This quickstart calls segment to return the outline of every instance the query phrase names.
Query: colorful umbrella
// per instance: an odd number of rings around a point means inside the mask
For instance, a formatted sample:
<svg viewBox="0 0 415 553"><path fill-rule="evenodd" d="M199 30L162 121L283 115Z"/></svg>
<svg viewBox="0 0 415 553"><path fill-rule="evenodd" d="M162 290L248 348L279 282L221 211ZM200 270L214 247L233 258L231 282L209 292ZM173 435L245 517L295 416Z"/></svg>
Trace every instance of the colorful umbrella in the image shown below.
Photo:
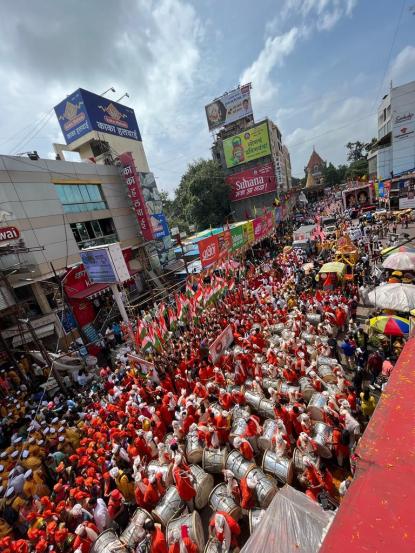
<svg viewBox="0 0 415 553"><path fill-rule="evenodd" d="M387 269L404 271L411 270L415 269L415 253L405 252L399 252L397 253L392 253L386 257L382 264L383 267Z"/></svg>
<svg viewBox="0 0 415 553"><path fill-rule="evenodd" d="M379 332L389 336L401 336L409 333L409 320L401 317L395 316L378 316L370 319L370 326Z"/></svg>
<svg viewBox="0 0 415 553"><path fill-rule="evenodd" d="M415 247L413 246L407 245L397 246L393 246L383 249L381 252L382 257L386 257L393 254L406 252L407 253L415 253Z"/></svg>

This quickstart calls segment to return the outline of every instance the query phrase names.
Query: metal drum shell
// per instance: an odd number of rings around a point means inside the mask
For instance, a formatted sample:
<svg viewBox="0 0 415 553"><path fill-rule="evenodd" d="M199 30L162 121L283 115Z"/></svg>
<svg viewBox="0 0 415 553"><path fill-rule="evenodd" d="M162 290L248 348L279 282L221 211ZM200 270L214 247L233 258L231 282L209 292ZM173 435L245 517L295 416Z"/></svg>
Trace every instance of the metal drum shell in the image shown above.
<svg viewBox="0 0 415 553"><path fill-rule="evenodd" d="M163 480L167 488L174 483L173 474L173 463L168 464L164 464L160 465L159 461L153 460L148 463L147 467L147 471L148 475L160 473L163 475Z"/></svg>
<svg viewBox="0 0 415 553"><path fill-rule="evenodd" d="M190 469L196 481L195 488L196 492L195 501L195 505L196 509L200 509L204 508L207 504L209 496L213 488L214 484L214 480L213 476L205 471L198 465L194 464L190 465Z"/></svg>
<svg viewBox="0 0 415 553"><path fill-rule="evenodd" d="M315 335L307 332L303 332L301 333L301 337L308 345L312 345L315 341Z"/></svg>
<svg viewBox="0 0 415 553"><path fill-rule="evenodd" d="M313 326L317 326L321 321L321 315L317 313L308 313L306 316L307 321L313 325Z"/></svg>
<svg viewBox="0 0 415 553"><path fill-rule="evenodd" d="M185 508L185 503L180 497L176 487L172 485L166 492L154 509L152 511L152 515L154 519L165 527L166 527L170 520L176 517Z"/></svg>
<svg viewBox="0 0 415 553"><path fill-rule="evenodd" d="M257 443L260 450L264 451L271 447L271 440L278 428L277 421L274 419L266 419L263 424L263 428L262 435L258 437Z"/></svg>
<svg viewBox="0 0 415 553"><path fill-rule="evenodd" d="M240 480L245 477L250 470L256 466L254 463L245 459L239 451L233 449L228 455L226 459L225 466L226 469L231 470L237 479Z"/></svg>
<svg viewBox="0 0 415 553"><path fill-rule="evenodd" d="M317 392L310 398L307 408L307 410L312 420L318 421L322 421L324 417L324 408L327 404L327 397L321 393Z"/></svg>
<svg viewBox="0 0 415 553"><path fill-rule="evenodd" d="M276 417L273 403L269 400L264 398L260 402L257 409L257 412L260 417L265 418L275 419Z"/></svg>
<svg viewBox="0 0 415 553"><path fill-rule="evenodd" d="M248 404L250 406L255 410L257 410L260 402L263 398L264 397L257 393L250 390L246 390L245 393L245 400Z"/></svg>
<svg viewBox="0 0 415 553"><path fill-rule="evenodd" d="M203 552L205 545L205 541L202 521L200 515L196 510L191 513L182 515L170 521L167 526L166 531L166 540L168 545L172 545L172 533L176 527L180 531L182 525L188 526L189 536L193 542L197 544L199 553Z"/></svg>
<svg viewBox="0 0 415 553"><path fill-rule="evenodd" d="M316 390L314 388L310 380L306 377L303 377L299 379L299 381L300 389L306 402L310 402L309 401Z"/></svg>
<svg viewBox="0 0 415 553"><path fill-rule="evenodd" d="M251 412L250 407L247 405L238 405L238 404L233 407L232 412L232 416L233 422L237 421L239 419L244 418L245 414L250 416Z"/></svg>
<svg viewBox="0 0 415 553"><path fill-rule="evenodd" d="M110 529L106 529L101 533L93 544L91 548L90 553L128 553L128 551L124 544L121 542L114 530Z"/></svg>
<svg viewBox="0 0 415 553"><path fill-rule="evenodd" d="M317 443L318 451L319 455L324 458L328 459L332 457L331 447L328 445L332 440L333 428L323 422L316 422L313 427L311 435L312 439Z"/></svg>
<svg viewBox="0 0 415 553"><path fill-rule="evenodd" d="M242 514L241 508L237 505L233 498L228 494L227 490L227 486L225 483L221 483L215 486L209 496L208 503L212 511L223 511L227 513L231 516L236 520L238 520L241 518Z"/></svg>
<svg viewBox="0 0 415 553"><path fill-rule="evenodd" d="M207 542L203 553L222 553L222 544L216 538L212 537Z"/></svg>
<svg viewBox="0 0 415 553"><path fill-rule="evenodd" d="M255 489L259 504L261 508L267 508L271 502L273 498L278 491L278 487L276 481L271 477L265 474L259 467L255 467L250 470L248 474L253 473L258 477L258 483Z"/></svg>
<svg viewBox="0 0 415 553"><path fill-rule="evenodd" d="M279 457L274 451L270 450L266 450L264 453L262 463L262 469L264 473L268 474L277 479L282 483L291 485L294 477L294 468L293 463L291 459L287 457Z"/></svg>
<svg viewBox="0 0 415 553"><path fill-rule="evenodd" d="M249 510L248 516L249 522L249 526L250 534L251 536L260 522L265 512L265 509L258 508L254 508L254 509Z"/></svg>
<svg viewBox="0 0 415 553"><path fill-rule="evenodd" d="M234 420L232 424L231 429L229 436L229 440L232 445L233 445L233 441L235 437L242 437L246 430L247 426L247 422L244 418L240 417L240 418Z"/></svg>
<svg viewBox="0 0 415 553"><path fill-rule="evenodd" d="M142 526L137 524L137 519L143 518L143 522L148 519L153 520L153 518L151 514L143 508L138 507L131 518L128 525L121 534L120 537L121 542L125 544L129 547L134 549L139 541L144 536L144 532ZM139 535L141 528L142 535Z"/></svg>
<svg viewBox="0 0 415 553"><path fill-rule="evenodd" d="M336 384L337 382L337 378L335 374L333 372L331 366L327 365L320 365L318 368L318 373L321 378L324 382L332 384Z"/></svg>
<svg viewBox="0 0 415 553"><path fill-rule="evenodd" d="M276 334L281 335L281 334L285 327L284 323L278 323L274 325L273 324L270 328L270 331L274 332Z"/></svg>
<svg viewBox="0 0 415 553"><path fill-rule="evenodd" d="M280 380L267 377L264 377L263 379L263 383L262 385L265 390L268 390L268 388L271 388L278 391L280 387Z"/></svg>
<svg viewBox="0 0 415 553"><path fill-rule="evenodd" d="M280 381L279 392L279 393L287 395L296 393L300 391L300 388L297 386L293 386L285 382Z"/></svg>
<svg viewBox="0 0 415 553"><path fill-rule="evenodd" d="M229 451L226 447L219 450L214 449L204 448L203 452L202 461L202 467L206 472L214 474L221 474L223 469L225 468L226 460Z"/></svg>
<svg viewBox="0 0 415 553"><path fill-rule="evenodd" d="M332 366L338 364L338 362L335 358L331 358L323 356L318 356L317 359L317 366L324 365Z"/></svg>
<svg viewBox="0 0 415 553"><path fill-rule="evenodd" d="M294 466L295 471L297 475L301 475L304 470L303 458L304 456L299 448L295 448L293 454L293 458L292 458ZM318 469L320 465L320 457L314 455L308 454L306 455L309 456Z"/></svg>
<svg viewBox="0 0 415 553"><path fill-rule="evenodd" d="M197 432L192 432L187 435L186 440L186 448L185 452L188 463L199 463L202 461L203 451L203 447L198 437Z"/></svg>

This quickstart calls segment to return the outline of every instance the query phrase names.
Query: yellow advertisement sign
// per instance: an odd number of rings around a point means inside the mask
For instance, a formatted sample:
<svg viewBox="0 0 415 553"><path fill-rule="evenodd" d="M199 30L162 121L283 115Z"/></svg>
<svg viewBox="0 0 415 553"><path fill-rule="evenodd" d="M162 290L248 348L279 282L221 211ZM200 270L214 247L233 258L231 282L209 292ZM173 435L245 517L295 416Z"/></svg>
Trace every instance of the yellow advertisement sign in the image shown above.
<svg viewBox="0 0 415 553"><path fill-rule="evenodd" d="M254 241L254 230L253 223L252 221L248 221L244 223L243 222L242 228L244 240L245 243L252 244Z"/></svg>
<svg viewBox="0 0 415 553"><path fill-rule="evenodd" d="M223 141L224 155L227 167L229 168L235 166L269 155L271 153L267 122L262 123L243 132L228 138Z"/></svg>

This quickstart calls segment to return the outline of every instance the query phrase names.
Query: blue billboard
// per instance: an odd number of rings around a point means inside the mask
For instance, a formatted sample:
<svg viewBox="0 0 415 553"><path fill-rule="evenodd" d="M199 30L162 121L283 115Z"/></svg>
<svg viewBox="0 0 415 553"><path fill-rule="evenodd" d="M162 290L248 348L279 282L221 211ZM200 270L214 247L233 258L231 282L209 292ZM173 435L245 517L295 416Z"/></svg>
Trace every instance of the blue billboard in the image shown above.
<svg viewBox="0 0 415 553"><path fill-rule="evenodd" d="M55 112L62 130L66 143L69 144L91 131L95 131L131 139L141 141L141 137L135 115L134 110L123 105L106 98L82 89L78 89L55 107Z"/></svg>
<svg viewBox="0 0 415 553"><path fill-rule="evenodd" d="M165 237L170 234L168 223L166 218L163 213L159 213L155 214L151 214L151 221L153 230L153 234L155 239L160 239Z"/></svg>

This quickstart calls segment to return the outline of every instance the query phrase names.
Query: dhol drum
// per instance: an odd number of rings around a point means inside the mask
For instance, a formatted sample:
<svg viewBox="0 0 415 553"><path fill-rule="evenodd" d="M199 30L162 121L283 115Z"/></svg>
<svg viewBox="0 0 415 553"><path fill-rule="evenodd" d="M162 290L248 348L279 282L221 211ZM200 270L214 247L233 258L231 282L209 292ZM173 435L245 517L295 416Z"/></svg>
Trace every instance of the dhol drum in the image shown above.
<svg viewBox="0 0 415 553"><path fill-rule="evenodd" d="M277 323L277 324L270 326L270 331L280 335L284 329L285 327L284 323Z"/></svg>
<svg viewBox="0 0 415 553"><path fill-rule="evenodd" d="M263 418L267 418L271 419L275 418L275 414L274 407L273 403L270 400L266 399L262 399L259 403L257 410L258 415Z"/></svg>
<svg viewBox="0 0 415 553"><path fill-rule="evenodd" d="M246 460L239 451L234 450L229 453L226 459L226 463L225 465L226 469L231 470L237 479L240 480L245 477L250 470L256 466L253 462Z"/></svg>
<svg viewBox="0 0 415 553"><path fill-rule="evenodd" d="M210 508L214 511L223 511L227 513L231 516L238 521L242 514L241 509L236 503L233 498L228 494L227 487L226 483L220 483L213 489L209 497L209 504Z"/></svg>
<svg viewBox="0 0 415 553"><path fill-rule="evenodd" d="M322 422L316 422L313 427L311 436L317 444L318 448L318 452L320 456L327 459L332 457L331 447L330 442L332 441L332 437L333 429L328 425Z"/></svg>
<svg viewBox="0 0 415 553"><path fill-rule="evenodd" d="M197 432L190 432L186 438L186 450L185 450L187 461L190 463L199 463L202 461L203 451L203 447L198 437Z"/></svg>
<svg viewBox="0 0 415 553"><path fill-rule="evenodd" d="M294 469L293 465L292 460L287 457L282 457L278 456L275 452L271 450L267 450L264 454L262 464L262 468L265 473L277 478L281 483L291 485L294 475Z"/></svg>
<svg viewBox="0 0 415 553"><path fill-rule="evenodd" d="M290 340L291 339L295 338L295 333L287 329L284 329L281 334L282 338L286 341Z"/></svg>
<svg viewBox="0 0 415 553"><path fill-rule="evenodd" d="M185 525L188 529L188 534L191 540L196 544L197 544L199 553L203 551L205 544L205 542L202 521L198 512L194 511L193 513L182 515L170 521L167 526L166 536L168 545L174 544L173 536L177 531L181 536L181 527Z"/></svg>
<svg viewBox="0 0 415 553"><path fill-rule="evenodd" d="M278 490L277 482L271 477L267 475L258 467L255 467L250 470L248 474L255 475L257 476L258 482L255 489L258 500L260 507L266 509L269 505Z"/></svg>
<svg viewBox="0 0 415 553"><path fill-rule="evenodd" d="M207 542L203 553L222 553L222 543L217 540L216 538L212 537Z"/></svg>
<svg viewBox="0 0 415 553"><path fill-rule="evenodd" d="M271 441L278 428L277 421L270 419L266 419L264 422L262 435L258 437L258 446L260 450L264 451L271 447Z"/></svg>
<svg viewBox="0 0 415 553"><path fill-rule="evenodd" d="M144 522L147 520L154 520L149 512L142 508L137 508L128 525L125 529L120 536L121 542L133 550L134 550L136 546L143 537L145 533L143 529Z"/></svg>
<svg viewBox="0 0 415 553"><path fill-rule="evenodd" d="M299 379L300 390L303 395L303 396L307 403L311 398L315 391L310 380L306 377L303 377Z"/></svg>
<svg viewBox="0 0 415 553"><path fill-rule="evenodd" d="M314 393L309 402L307 408L307 410L311 418L316 421L322 421L324 418L324 408L327 403L327 396L320 393Z"/></svg>
<svg viewBox="0 0 415 553"><path fill-rule="evenodd" d="M229 440L232 445L233 445L233 441L235 437L239 437L243 436L247 428L247 423L245 419L241 417L239 418L234 420L231 427L231 431L229 436Z"/></svg>
<svg viewBox="0 0 415 553"><path fill-rule="evenodd" d="M232 414L233 422L237 421L239 419L243 418L247 415L249 416L251 413L249 406L245 405L235 405L232 410Z"/></svg>
<svg viewBox="0 0 415 553"><path fill-rule="evenodd" d="M212 491L214 484L214 479L212 475L204 471L200 466L196 465L190 465L190 469L196 481L195 486L196 491L195 504L196 509L201 509L206 506L211 491Z"/></svg>
<svg viewBox="0 0 415 553"><path fill-rule="evenodd" d="M248 515L249 521L249 525L250 535L252 535L256 528L259 524L265 512L265 509L263 509L255 508L250 510Z"/></svg>
<svg viewBox="0 0 415 553"><path fill-rule="evenodd" d="M264 397L257 393L250 390L245 391L245 399L248 405L252 407L256 412L258 408L260 403L263 398Z"/></svg>
<svg viewBox="0 0 415 553"><path fill-rule="evenodd" d="M331 358L323 356L318 356L317 360L317 364L318 368L320 365L328 365L330 366L338 364L338 362L335 358Z"/></svg>
<svg viewBox="0 0 415 553"><path fill-rule="evenodd" d="M220 474L225 467L225 462L228 454L228 450L226 447L221 449L211 449L205 448L203 451L202 462L202 466L204 470L210 473L216 474Z"/></svg>
<svg viewBox="0 0 415 553"><path fill-rule="evenodd" d="M314 343L315 339L315 335L307 332L303 332L301 335L301 337L306 343L310 345Z"/></svg>
<svg viewBox="0 0 415 553"><path fill-rule="evenodd" d="M263 380L263 385L262 385L265 390L267 390L270 388L271 388L278 391L280 386L280 381L277 379L270 378L268 377L264 377Z"/></svg>
<svg viewBox="0 0 415 553"><path fill-rule="evenodd" d="M317 326L320 323L321 319L321 315L317 313L310 313L306 315L306 317L307 321L311 323L313 326Z"/></svg>
<svg viewBox="0 0 415 553"><path fill-rule="evenodd" d="M108 529L101 533L93 544L90 553L128 553L126 546L122 543L116 534L113 529Z"/></svg>
<svg viewBox="0 0 415 553"><path fill-rule="evenodd" d="M280 385L278 391L282 394L287 395L296 393L300 391L300 389L298 386L294 386L289 384L285 382L280 381Z"/></svg>
<svg viewBox="0 0 415 553"><path fill-rule="evenodd" d="M334 384L337 382L337 378L335 374L333 373L332 368L328 365L320 365L318 368L318 373L324 382Z"/></svg>
<svg viewBox="0 0 415 553"><path fill-rule="evenodd" d="M148 476L159 474L162 474L163 481L166 487L168 487L174 483L172 469L173 471L173 467L172 463L168 464L160 464L159 461L153 460L147 464L147 470Z"/></svg>
<svg viewBox="0 0 415 553"><path fill-rule="evenodd" d="M281 342L281 337L276 334L275 334L271 336L270 335L269 340L270 344L274 347L278 347L279 346Z"/></svg>
<svg viewBox="0 0 415 553"><path fill-rule="evenodd" d="M296 447L293 454L293 458L294 468L297 475L301 475L303 472L305 468L303 460L304 455L300 449ZM320 457L317 456L310 453L306 455L312 460L315 465L316 465L318 469L320 465Z"/></svg>
<svg viewBox="0 0 415 553"><path fill-rule="evenodd" d="M180 497L176 487L175 486L171 486L157 505L152 511L153 518L158 522L160 522L165 528L170 521L170 520L179 515L184 508L185 507L185 503Z"/></svg>

